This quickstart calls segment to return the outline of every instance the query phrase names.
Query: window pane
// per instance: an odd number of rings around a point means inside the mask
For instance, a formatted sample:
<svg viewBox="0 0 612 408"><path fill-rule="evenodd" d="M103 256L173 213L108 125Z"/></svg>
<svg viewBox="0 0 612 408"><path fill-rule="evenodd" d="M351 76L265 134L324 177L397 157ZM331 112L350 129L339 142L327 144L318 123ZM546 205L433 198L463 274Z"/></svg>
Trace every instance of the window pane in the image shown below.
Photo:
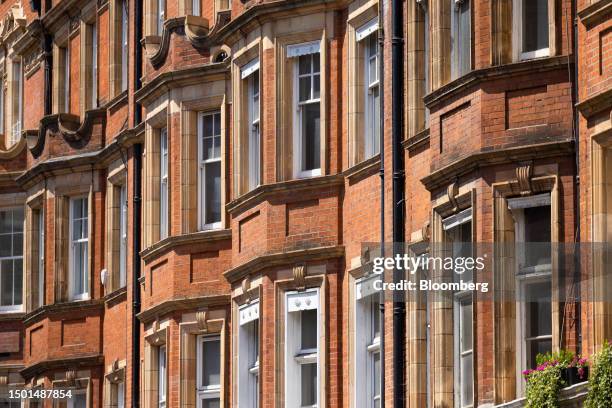
<svg viewBox="0 0 612 408"><path fill-rule="evenodd" d="M302 170L311 170L320 168L320 108L319 103L312 103L302 107Z"/></svg>
<svg viewBox="0 0 612 408"><path fill-rule="evenodd" d="M0 306L8 306L13 305L13 260L2 260L0 263L0 274L1 272L0 281Z"/></svg>
<svg viewBox="0 0 612 408"><path fill-rule="evenodd" d="M23 208L19 207L21 208L16 208L12 210L13 216L13 231L17 232L21 232L23 231L23 227L24 213Z"/></svg>
<svg viewBox="0 0 612 408"><path fill-rule="evenodd" d="M202 408L220 408L220 400L218 399L203 399L201 404Z"/></svg>
<svg viewBox="0 0 612 408"><path fill-rule="evenodd" d="M314 83L313 84L313 99L319 99L320 97L320 75L318 74L316 75L314 75L313 79Z"/></svg>
<svg viewBox="0 0 612 408"><path fill-rule="evenodd" d="M299 65L299 75L303 75L311 73L312 65L312 55L308 54L310 55L307 55L299 56L298 67Z"/></svg>
<svg viewBox="0 0 612 408"><path fill-rule="evenodd" d="M301 406L311 406L316 404L317 400L317 366L316 362L311 364L301 364Z"/></svg>
<svg viewBox="0 0 612 408"><path fill-rule="evenodd" d="M543 282L533 283L526 285L526 293L525 306L527 314L527 331L526 335L528 338L552 334L551 303L551 285L549 281Z"/></svg>
<svg viewBox="0 0 612 408"><path fill-rule="evenodd" d="M299 78L299 101L301 102L306 101L311 99L311 77L309 76L307 77L303 77Z"/></svg>
<svg viewBox="0 0 612 408"><path fill-rule="evenodd" d="M221 169L221 165L220 161L209 163L207 163L205 169L206 178L205 183L205 192L206 206L205 223L210 224L221 221L221 179L220 175Z"/></svg>
<svg viewBox="0 0 612 408"><path fill-rule="evenodd" d="M22 303L22 295L23 273L23 263L22 259L15 259L13 265L13 274L14 292L13 304L18 305Z"/></svg>
<svg viewBox="0 0 612 408"><path fill-rule="evenodd" d="M202 362L201 385L205 387L219 385L220 383L220 340L215 340L211 341L202 341L202 356L203 360Z"/></svg>
<svg viewBox="0 0 612 408"><path fill-rule="evenodd" d="M372 320L371 318L372 326L372 340L380 336L380 305L379 307L380 299L380 294L376 294L371 296L371 306Z"/></svg>
<svg viewBox="0 0 612 408"><path fill-rule="evenodd" d="M320 72L320 54L318 53L316 53L311 55L313 59L313 72L316 73Z"/></svg>
<svg viewBox="0 0 612 408"><path fill-rule="evenodd" d="M538 207L527 208L524 210L525 222L525 266L547 265L551 263L551 231L550 206L542 206Z"/></svg>
<svg viewBox="0 0 612 408"><path fill-rule="evenodd" d="M548 0L522 0L522 30L523 52L535 51L549 47L548 30Z"/></svg>
<svg viewBox="0 0 612 408"><path fill-rule="evenodd" d="M376 397L380 396L381 392L381 368L380 353L376 352L378 353L373 353L373 366L374 396Z"/></svg>
<svg viewBox="0 0 612 408"><path fill-rule="evenodd" d="M467 406L472 405L473 397L473 357L472 353L462 357L461 360L461 392L462 406Z"/></svg>
<svg viewBox="0 0 612 408"><path fill-rule="evenodd" d="M0 257L6 257L11 256L12 250L12 235L8 234L4 234L0 235Z"/></svg>
<svg viewBox="0 0 612 408"><path fill-rule="evenodd" d="M23 252L23 234L21 233L16 233L14 234L13 235L13 250L12 255L15 256L22 256Z"/></svg>
<svg viewBox="0 0 612 408"><path fill-rule="evenodd" d="M301 312L301 349L317 349L317 309L312 310L305 310Z"/></svg>
<svg viewBox="0 0 612 408"><path fill-rule="evenodd" d="M203 139L203 149L202 156L204 160L208 160L214 158L214 138L212 137L206 137L204 138Z"/></svg>
<svg viewBox="0 0 612 408"><path fill-rule="evenodd" d="M83 393L79 393L77 394L73 394L74 402L74 408L85 408L86 406L86 395Z"/></svg>
<svg viewBox="0 0 612 408"><path fill-rule="evenodd" d="M536 356L539 354L544 354L550 352L552 349L552 343L551 339L543 339L541 340L533 340L527 341L527 368L535 369L536 365Z"/></svg>
<svg viewBox="0 0 612 408"><path fill-rule="evenodd" d="M472 305L471 301L466 301L461 303L461 352L468 351L472 349L473 336L472 335L473 326L472 325Z"/></svg>

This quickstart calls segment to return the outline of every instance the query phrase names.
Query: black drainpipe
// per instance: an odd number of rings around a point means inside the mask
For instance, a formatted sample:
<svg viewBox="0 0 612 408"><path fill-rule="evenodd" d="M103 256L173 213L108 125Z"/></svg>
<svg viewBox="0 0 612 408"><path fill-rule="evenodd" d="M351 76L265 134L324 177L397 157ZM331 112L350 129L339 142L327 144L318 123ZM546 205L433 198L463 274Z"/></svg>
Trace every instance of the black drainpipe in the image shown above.
<svg viewBox="0 0 612 408"><path fill-rule="evenodd" d="M393 256L404 253L403 243L405 239L405 192L405 178L404 149L402 145L403 135L404 94L403 57L404 40L403 35L403 0L392 0L391 4L392 26L392 76L391 80L392 92L392 133L393 209L392 216L394 249L393 247ZM402 291L394 292L393 316L393 406L397 408L404 408L405 404L405 295ZM404 277L403 271L396 267L393 272L393 282L400 282Z"/></svg>
<svg viewBox="0 0 612 408"><path fill-rule="evenodd" d="M380 157L380 168L379 172L380 180L380 241L380 257L384 257L385 251L385 195L384 172L384 140L385 125L384 116L384 85L385 87L384 75L384 15L386 0L382 0L379 4L379 27L378 31L379 51L379 71L380 75L379 80L381 90L380 93L380 109L381 115L379 119ZM380 342L381 354L381 376L380 380L381 384L381 406L385 406L385 337L384 333L385 323L385 298L384 291L380 297L379 308L381 316L379 323Z"/></svg>
<svg viewBox="0 0 612 408"><path fill-rule="evenodd" d="M140 311L141 302L140 297L140 285L139 281L141 270L141 260L140 256L141 242L141 180L142 158L142 145L140 143L133 145L133 228L132 232L133 242L133 261L132 294L133 305L132 316L132 408L139 408L140 386L140 322L137 315Z"/></svg>
<svg viewBox="0 0 612 408"><path fill-rule="evenodd" d="M142 157L142 144L138 143L133 146L133 229L132 233L133 241L133 262L132 295L133 304L132 317L132 408L139 408L140 404L140 322L137 316L140 312L141 305L140 292L141 260L140 256L141 246L141 227ZM143 0L136 0L134 16L135 25L134 42L135 53L134 70L134 92L141 88L142 64L142 46L140 40L142 36L143 16ZM140 124L142 120L142 109L140 104L133 102L133 126Z"/></svg>

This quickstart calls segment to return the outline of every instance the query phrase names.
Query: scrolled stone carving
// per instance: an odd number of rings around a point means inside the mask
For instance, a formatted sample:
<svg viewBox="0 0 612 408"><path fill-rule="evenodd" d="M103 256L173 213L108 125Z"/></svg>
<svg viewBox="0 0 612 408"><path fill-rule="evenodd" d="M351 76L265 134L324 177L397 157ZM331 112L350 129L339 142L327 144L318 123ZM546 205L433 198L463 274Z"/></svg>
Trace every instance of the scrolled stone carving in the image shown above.
<svg viewBox="0 0 612 408"><path fill-rule="evenodd" d="M532 167L529 163L528 165L520 166L516 168L516 175L519 187L520 193L522 196L526 196L532 194L531 178L532 176Z"/></svg>
<svg viewBox="0 0 612 408"><path fill-rule="evenodd" d="M198 330L202 332L208 332L208 311L204 310L205 311L198 311L196 314L196 319Z"/></svg>
<svg viewBox="0 0 612 408"><path fill-rule="evenodd" d="M306 271L306 266L304 265L297 265L293 267L293 277L297 290L304 290L306 285L305 281Z"/></svg>

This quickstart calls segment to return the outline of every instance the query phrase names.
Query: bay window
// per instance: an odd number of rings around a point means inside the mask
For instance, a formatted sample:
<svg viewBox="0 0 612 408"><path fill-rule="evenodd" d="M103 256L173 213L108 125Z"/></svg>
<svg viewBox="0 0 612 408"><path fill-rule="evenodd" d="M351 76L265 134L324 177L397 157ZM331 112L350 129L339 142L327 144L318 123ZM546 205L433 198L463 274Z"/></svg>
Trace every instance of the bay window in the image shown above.
<svg viewBox="0 0 612 408"><path fill-rule="evenodd" d="M455 79L468 73L471 69L471 19L470 0L450 0L454 3L451 15L451 79Z"/></svg>
<svg viewBox="0 0 612 408"><path fill-rule="evenodd" d="M288 58L294 58L294 117L293 141L294 177L299 178L317 176L321 174L321 154L320 150L321 126L320 120L321 112L320 41L288 46L287 51Z"/></svg>
<svg viewBox="0 0 612 408"><path fill-rule="evenodd" d="M303 407L319 407L320 353L319 337L320 333L319 289L312 289L302 292L291 292L286 294L286 312L285 319L286 323L285 342L285 404L286 408Z"/></svg>
<svg viewBox="0 0 612 408"><path fill-rule="evenodd" d="M257 408L259 405L259 301L242 306L239 310L238 353L238 406L246 408Z"/></svg>
<svg viewBox="0 0 612 408"><path fill-rule="evenodd" d="M514 0L512 4L513 8L513 18L514 46L516 59L521 60L549 56L549 0Z"/></svg>
<svg viewBox="0 0 612 408"><path fill-rule="evenodd" d="M0 209L0 312L20 311L22 307L23 267L23 233L24 213L22 208Z"/></svg>
<svg viewBox="0 0 612 408"><path fill-rule="evenodd" d="M456 406L462 408L473 407L474 399L473 313L473 299L471 291L454 292L453 301L454 341L454 365L455 399ZM443 224L448 250L454 259L472 257L472 209L469 208L443 220ZM473 271L456 268L453 272L453 281L457 282L461 281L468 282L473 281Z"/></svg>
<svg viewBox="0 0 612 408"><path fill-rule="evenodd" d="M221 113L217 111L209 113L200 113L198 119L198 126L199 198L199 227L201 230L221 228Z"/></svg>
<svg viewBox="0 0 612 408"><path fill-rule="evenodd" d="M519 354L517 372L535 368L537 354L550 352L552 348L552 306L551 299L552 295L551 282L552 269L551 254L551 224L550 193L533 196L509 199L508 204L515 222L515 235L517 246L517 264L516 277L519 307L517 319L519 344L517 348Z"/></svg>
<svg viewBox="0 0 612 408"><path fill-rule="evenodd" d="M80 300L88 298L89 294L88 283L88 243L89 239L88 228L88 199L84 197L70 199L69 228L70 244L69 249L69 253L71 300Z"/></svg>
<svg viewBox="0 0 612 408"><path fill-rule="evenodd" d="M160 239L165 239L168 235L168 226L169 222L168 219L169 203L168 196L169 192L168 179L168 137L167 128L163 128L159 130L160 150L160 199L159 210L160 212L159 217Z"/></svg>
<svg viewBox="0 0 612 408"><path fill-rule="evenodd" d="M381 278L377 275L360 279L356 283L355 331L355 406L361 408L377 408L382 406L381 397L381 364L380 341L381 337L380 324L380 308L381 292L374 289L374 281Z"/></svg>
<svg viewBox="0 0 612 408"><path fill-rule="evenodd" d="M220 336L198 336L197 343L197 408L216 408L220 407L221 373L221 343Z"/></svg>
<svg viewBox="0 0 612 408"><path fill-rule="evenodd" d="M158 403L158 408L166 408L166 402L167 388L166 384L167 374L167 350L165 345L157 347L157 369L158 379L157 383Z"/></svg>

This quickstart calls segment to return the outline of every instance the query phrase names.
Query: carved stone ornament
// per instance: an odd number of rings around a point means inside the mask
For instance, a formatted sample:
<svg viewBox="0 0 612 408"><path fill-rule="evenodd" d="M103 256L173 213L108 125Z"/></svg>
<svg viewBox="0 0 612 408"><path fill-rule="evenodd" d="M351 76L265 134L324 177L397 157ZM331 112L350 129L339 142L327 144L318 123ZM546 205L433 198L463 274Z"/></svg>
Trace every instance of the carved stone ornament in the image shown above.
<svg viewBox="0 0 612 408"><path fill-rule="evenodd" d="M531 164L517 167L516 171L516 175L519 187L520 193L522 196L526 196L532 194L531 178L532 176L532 167Z"/></svg>
<svg viewBox="0 0 612 408"><path fill-rule="evenodd" d="M67 386L68 386L72 387L76 385L76 371L73 369L69 369L71 370L67 370L65 375Z"/></svg>
<svg viewBox="0 0 612 408"><path fill-rule="evenodd" d="M0 386L6 386L8 383L8 376L6 375L1 375L0 378Z"/></svg>
<svg viewBox="0 0 612 408"><path fill-rule="evenodd" d="M458 208L458 204L456 198L458 194L458 186L456 182L452 182L448 187L447 190L447 194L448 200L452 207L453 208L453 212L456 212Z"/></svg>
<svg viewBox="0 0 612 408"><path fill-rule="evenodd" d="M249 291L251 287L251 283L250 278L251 277L247 276L242 280L241 285L242 293L245 298L246 301L249 302L251 297Z"/></svg>
<svg viewBox="0 0 612 408"><path fill-rule="evenodd" d="M428 219L424 224L421 231L422 231L422 237L424 241L429 241L431 237L431 233L430 222Z"/></svg>
<svg viewBox="0 0 612 408"><path fill-rule="evenodd" d="M305 285L306 266L304 265L297 265L293 267L293 277L295 285L298 291L303 290L305 289L306 283Z"/></svg>
<svg viewBox="0 0 612 408"><path fill-rule="evenodd" d="M360 259L361 265L365 265L369 263L371 259L370 248L366 246L364 247L363 247L361 252Z"/></svg>
<svg viewBox="0 0 612 408"><path fill-rule="evenodd" d="M208 325L207 320L208 322L208 312L206 311L198 311L196 314L196 319L198 330L202 332L208 332Z"/></svg>

